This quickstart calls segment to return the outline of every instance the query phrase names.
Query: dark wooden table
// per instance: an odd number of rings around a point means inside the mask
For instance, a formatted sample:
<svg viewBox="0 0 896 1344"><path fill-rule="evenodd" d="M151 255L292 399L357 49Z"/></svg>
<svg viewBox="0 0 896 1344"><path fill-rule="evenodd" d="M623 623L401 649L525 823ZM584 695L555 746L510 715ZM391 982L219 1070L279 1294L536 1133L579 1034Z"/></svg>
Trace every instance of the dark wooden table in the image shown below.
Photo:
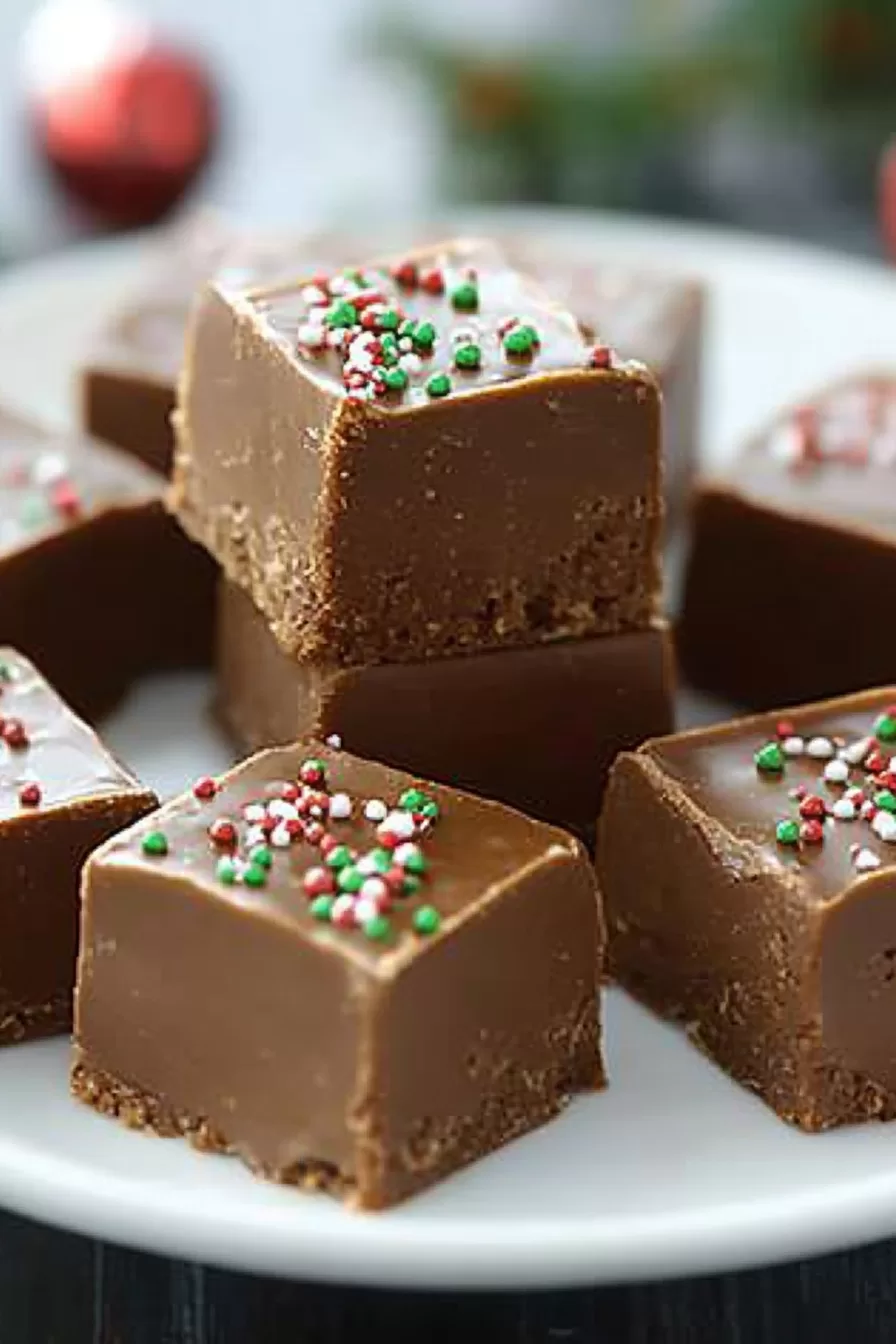
<svg viewBox="0 0 896 1344"><path fill-rule="evenodd" d="M417 1294L304 1285L244 1276L149 1256L76 1237L0 1213L0 1344L355 1344L405 1344L690 1344L851 1344L855 1341L896 1341L896 1243L883 1243L851 1253L751 1273L652 1285L549 1293Z"/></svg>

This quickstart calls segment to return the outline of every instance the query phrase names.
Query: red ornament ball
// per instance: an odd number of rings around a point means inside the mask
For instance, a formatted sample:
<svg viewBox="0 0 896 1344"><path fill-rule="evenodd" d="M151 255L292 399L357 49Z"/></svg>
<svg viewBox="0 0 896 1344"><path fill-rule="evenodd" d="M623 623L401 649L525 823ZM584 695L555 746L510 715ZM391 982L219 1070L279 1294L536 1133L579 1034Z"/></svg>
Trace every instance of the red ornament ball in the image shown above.
<svg viewBox="0 0 896 1344"><path fill-rule="evenodd" d="M218 116L216 97L208 74L197 59L154 35L144 24L126 16L113 5L93 5L84 10L71 0L51 0L33 19L26 40L25 57L34 132L43 157L70 195L103 227L123 228L147 225L165 216L183 195L209 157L216 136ZM59 54L75 49L76 57L65 60Z"/></svg>

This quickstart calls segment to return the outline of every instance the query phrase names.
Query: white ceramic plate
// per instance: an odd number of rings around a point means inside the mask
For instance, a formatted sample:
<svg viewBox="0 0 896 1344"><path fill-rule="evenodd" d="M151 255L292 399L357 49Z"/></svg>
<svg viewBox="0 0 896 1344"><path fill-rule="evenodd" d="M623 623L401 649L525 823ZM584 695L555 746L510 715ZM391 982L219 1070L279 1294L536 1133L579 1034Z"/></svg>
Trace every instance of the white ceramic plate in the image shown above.
<svg viewBox="0 0 896 1344"><path fill-rule="evenodd" d="M136 1136L72 1103L66 1091L67 1044L59 1040L0 1052L0 1203L71 1229L155 1251L286 1276L406 1286L549 1286L709 1272L820 1252L896 1233L896 1126L871 1126L806 1138L790 1130L697 1054L678 1034L615 993L609 996L607 1029L611 1084L608 1093L578 1102L559 1120L386 1215L349 1215L333 1202L256 1182L234 1160L198 1155L182 1143ZM850 366L896 358L896 279L881 269L814 252L697 230L580 215L532 219L542 231L605 251L704 273L713 286L706 442L720 454L775 405ZM88 330L140 267L141 247L134 243L86 249L9 275L0 284L0 400L62 424L70 419L69 378ZM228 756L203 715L208 686L197 676L144 685L108 726L109 741L149 782L169 793Z"/></svg>

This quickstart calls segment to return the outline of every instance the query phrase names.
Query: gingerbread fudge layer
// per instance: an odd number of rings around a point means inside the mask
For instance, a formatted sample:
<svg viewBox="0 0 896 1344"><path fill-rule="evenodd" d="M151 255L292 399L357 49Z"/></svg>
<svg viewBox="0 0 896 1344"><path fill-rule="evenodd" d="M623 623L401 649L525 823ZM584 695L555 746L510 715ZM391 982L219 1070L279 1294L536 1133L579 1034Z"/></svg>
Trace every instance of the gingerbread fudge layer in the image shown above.
<svg viewBox="0 0 896 1344"><path fill-rule="evenodd" d="M240 748L251 750L310 734L324 739L334 733L356 753L496 799L593 840L593 829L609 767L617 752L672 728L673 669L666 625L639 632L415 663L343 668L320 661L299 663L282 652L248 596L224 579L219 590L217 712Z"/></svg>
<svg viewBox="0 0 896 1344"><path fill-rule="evenodd" d="M703 286L693 279L622 262L594 260L594 248L587 254L514 235L503 240L509 257L571 311L586 332L617 350L622 358L642 360L657 374L662 390L664 492L668 521L682 520L699 454L701 374L705 299Z"/></svg>
<svg viewBox="0 0 896 1344"><path fill-rule="evenodd" d="M92 849L158 805L155 796L126 772L82 721L75 717L28 660L11 648L0 647L0 859L5 877L0 913L0 1045L69 1030L77 944L80 867Z"/></svg>
<svg viewBox="0 0 896 1344"><path fill-rule="evenodd" d="M136 677L146 672L205 664L211 657L215 573L211 559L185 537L162 506L159 478L128 456L84 438L50 433L0 410L0 637L25 651L76 711L93 719L110 709Z"/></svg>
<svg viewBox="0 0 896 1344"><path fill-rule="evenodd" d="M695 686L758 709L857 689L891 680L896 652L880 619L880 595L896 583L896 506L892 504L896 472L896 377L880 374L850 378L784 415L744 450L725 478L707 482L695 494L692 545L677 643L683 674Z"/></svg>
<svg viewBox="0 0 896 1344"><path fill-rule="evenodd" d="M890 1026L896 1000L896 690L875 691L795 709L785 717L764 716L648 742L636 753L622 755L612 771L598 838L599 871L607 906L612 971L626 987L663 1015L683 1021L693 1039L738 1081L755 1091L783 1118L809 1131L870 1118L896 1117L896 1039Z"/></svg>
<svg viewBox="0 0 896 1344"><path fill-rule="evenodd" d="M314 283L248 294L208 287L193 325L178 417L179 444L170 503L187 530L219 560L229 578L251 594L286 653L346 663L402 661L644 627L656 613L660 520L659 393L651 375L585 343L573 319L485 245L457 243L393 263L318 278Z"/></svg>
<svg viewBox="0 0 896 1344"><path fill-rule="evenodd" d="M310 742L256 755L217 781L207 779L95 853L86 869L76 1014L75 1095L129 1123L235 1152L255 1171L278 1182L323 1186L363 1209L388 1206L548 1119L578 1091L602 1084L597 984L603 935L593 875L583 850L571 837L504 808Z"/></svg>
<svg viewBox="0 0 896 1344"><path fill-rule="evenodd" d="M161 244L148 278L112 313L96 337L81 374L82 416L86 431L137 456L156 471L168 475L174 442L170 419L175 403L175 388L183 359L186 322L197 290L216 273L231 285L245 286L287 277L342 258L343 252L332 252L321 236L302 238L244 232L224 218L204 210L184 226L171 230Z"/></svg>

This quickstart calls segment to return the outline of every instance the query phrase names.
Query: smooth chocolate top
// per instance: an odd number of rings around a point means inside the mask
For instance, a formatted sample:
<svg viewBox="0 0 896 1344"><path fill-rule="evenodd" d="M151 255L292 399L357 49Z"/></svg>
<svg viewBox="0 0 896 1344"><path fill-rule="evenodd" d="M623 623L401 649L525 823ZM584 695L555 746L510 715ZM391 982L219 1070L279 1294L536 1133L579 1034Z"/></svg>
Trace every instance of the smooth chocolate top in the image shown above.
<svg viewBox="0 0 896 1344"><path fill-rule="evenodd" d="M98 863L145 867L154 876L201 887L240 913L269 918L379 974L389 974L437 938L444 936L530 869L579 857L583 851L570 836L505 808L350 755L312 740L256 754L214 782L214 795L204 797L202 783L109 842L97 855ZM236 835L227 835L226 823L234 825Z"/></svg>
<svg viewBox="0 0 896 1344"><path fill-rule="evenodd" d="M617 366L613 353L585 338L572 315L550 299L532 279L510 265L495 244L462 239L392 259L320 275L308 282L253 292L246 300L256 319L322 387L393 409L420 405L449 396L469 394L545 374Z"/></svg>
<svg viewBox="0 0 896 1344"><path fill-rule="evenodd" d="M20 548L47 535L79 524L84 518L105 508L162 498L159 478L133 458L82 436L51 433L0 409L0 555Z"/></svg>
<svg viewBox="0 0 896 1344"><path fill-rule="evenodd" d="M867 373L841 381L800 405L786 411L764 432L751 441L733 463L726 476L737 489L750 496L796 512L824 517L835 522L858 522L892 529L896 521L893 499L896 488L896 374Z"/></svg>
<svg viewBox="0 0 896 1344"><path fill-rule="evenodd" d="M115 760L85 723L75 716L29 661L12 648L0 647L0 821L92 798L147 792L139 782Z"/></svg>
<svg viewBox="0 0 896 1344"><path fill-rule="evenodd" d="M887 688L654 740L641 748L713 822L724 828L736 843L729 857L738 866L749 852L764 865L784 870L797 880L807 898L824 901L837 897L857 876L896 865L896 688Z"/></svg>

